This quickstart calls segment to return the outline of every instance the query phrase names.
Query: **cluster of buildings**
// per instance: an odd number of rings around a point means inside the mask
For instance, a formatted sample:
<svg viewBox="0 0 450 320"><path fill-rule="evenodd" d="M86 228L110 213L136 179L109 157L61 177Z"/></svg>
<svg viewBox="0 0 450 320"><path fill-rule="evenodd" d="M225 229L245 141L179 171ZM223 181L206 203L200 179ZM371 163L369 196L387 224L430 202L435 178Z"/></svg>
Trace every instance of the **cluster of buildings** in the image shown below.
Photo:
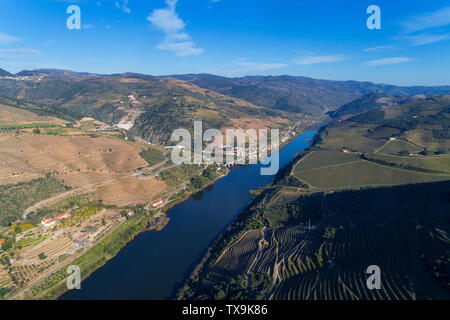
<svg viewBox="0 0 450 320"><path fill-rule="evenodd" d="M45 77L42 75L36 75L32 76L1 76L0 79L4 79L25 81L40 81Z"/></svg>
<svg viewBox="0 0 450 320"><path fill-rule="evenodd" d="M138 102L136 98L135 99L134 95L128 95L128 97L129 101L133 104L137 104Z"/></svg>
<svg viewBox="0 0 450 320"><path fill-rule="evenodd" d="M287 133L286 131L281 139L281 142L282 144L289 140L291 136L295 136L296 132L295 133L295 128L289 127Z"/></svg>
<svg viewBox="0 0 450 320"><path fill-rule="evenodd" d="M89 242L88 233L84 233L82 234L73 240L73 243L74 247L79 248L85 247Z"/></svg>
<svg viewBox="0 0 450 320"><path fill-rule="evenodd" d="M89 244L90 240L90 238L94 239L104 227L103 225L97 225L95 226L88 226L77 235L72 241L74 247L77 248L82 248Z"/></svg>
<svg viewBox="0 0 450 320"><path fill-rule="evenodd" d="M66 212L63 213L54 217L50 217L46 218L41 221L41 225L45 227L49 227L55 224L56 222L66 218L69 217L69 214Z"/></svg>
<svg viewBox="0 0 450 320"><path fill-rule="evenodd" d="M126 122L124 123L119 123L115 125L117 128L126 130L128 131L133 127L134 123L130 122Z"/></svg>

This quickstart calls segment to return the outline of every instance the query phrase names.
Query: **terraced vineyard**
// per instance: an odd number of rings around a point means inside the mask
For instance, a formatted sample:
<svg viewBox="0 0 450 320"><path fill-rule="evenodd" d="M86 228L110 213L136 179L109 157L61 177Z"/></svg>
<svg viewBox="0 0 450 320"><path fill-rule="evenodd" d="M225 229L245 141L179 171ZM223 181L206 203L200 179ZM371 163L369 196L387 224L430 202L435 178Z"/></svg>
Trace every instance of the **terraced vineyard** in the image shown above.
<svg viewBox="0 0 450 320"><path fill-rule="evenodd" d="M257 195L232 226L210 250L210 254L196 277L192 277L180 291L180 298L211 298L230 289L224 281L241 281L243 276L249 279L249 271L268 277L271 283L270 290L266 288L257 295L251 289L240 286L240 296L244 295L268 299L293 300L383 300L450 299L450 181L447 139L434 140L433 147L438 149L428 150L429 144L419 145L419 141L426 141L436 128L446 128L445 120L439 117L443 111L448 109L448 98L421 99L387 109L377 109L336 120L320 130L309 149L299 154L291 165L266 188L258 191ZM371 290L366 283L368 279L367 267L377 265L381 271L381 288ZM255 242L241 241L256 232L255 221L265 226L260 247L256 247ZM412 131L421 129L421 133L408 138ZM247 264L250 257L253 261L250 269ZM231 258L242 263L233 264Z"/></svg>
<svg viewBox="0 0 450 320"><path fill-rule="evenodd" d="M346 202L346 208L339 209L340 202L352 194L348 192L329 195L326 200L325 211L334 213L326 219L328 227L315 230L316 235L322 234L322 239L315 237L320 246L301 248L302 256L293 253L286 261L281 269L282 281L273 294L272 298L277 299L299 298L304 299L423 299L450 298L450 290L448 282L448 273L442 274L432 267L436 263L442 266L449 264L450 239L447 232L450 221L447 214L450 209L450 204L442 193L450 190L450 183L441 183L354 192L354 196L362 197L366 200L372 199L372 212L367 212L361 217L359 212L363 211L358 203ZM366 285L367 276L364 270L370 265L378 265L383 273L381 290L369 290ZM390 193L388 204L376 208L377 198L380 192Z"/></svg>
<svg viewBox="0 0 450 320"><path fill-rule="evenodd" d="M248 232L239 240L227 249L222 256L218 258L213 268L212 268L209 281L215 283L219 283L222 281L226 281L248 271L256 256L261 245L260 242L262 238L262 231L258 230L253 230Z"/></svg>

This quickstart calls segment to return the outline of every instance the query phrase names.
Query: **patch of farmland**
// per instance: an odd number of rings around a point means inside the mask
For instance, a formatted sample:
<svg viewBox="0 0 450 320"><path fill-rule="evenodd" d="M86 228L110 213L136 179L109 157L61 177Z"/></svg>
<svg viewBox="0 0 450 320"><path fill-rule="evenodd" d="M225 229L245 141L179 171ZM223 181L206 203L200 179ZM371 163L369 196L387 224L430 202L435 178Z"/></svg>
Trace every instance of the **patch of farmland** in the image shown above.
<svg viewBox="0 0 450 320"><path fill-rule="evenodd" d="M350 131L345 131L339 128L330 128L327 135L324 138L324 146L331 149L336 150L340 150L344 148L362 152L372 152L377 149L381 147L385 142L384 140L377 140L371 139L360 134L355 133Z"/></svg>
<svg viewBox="0 0 450 320"><path fill-rule="evenodd" d="M399 129L390 127L383 126L379 126L374 128L367 133L365 135L370 138L375 139L388 139L394 136L397 136L401 134L401 132Z"/></svg>
<svg viewBox="0 0 450 320"><path fill-rule="evenodd" d="M430 157L416 156L399 156L380 154L367 154L367 157L371 159L380 160L393 163L404 166L409 166L411 167L437 171L448 172L450 173L450 156L448 155Z"/></svg>
<svg viewBox="0 0 450 320"><path fill-rule="evenodd" d="M343 164L338 166L313 169L306 171L295 171L295 176L305 181L315 187L323 189L337 189L356 188L368 186L396 185L427 182L449 180L450 176L428 174L392 168L368 162L368 161L361 160L357 162Z"/></svg>
<svg viewBox="0 0 450 320"><path fill-rule="evenodd" d="M432 130L428 130L419 126L420 127L402 135L402 138L410 138L414 144L420 145L422 147L430 149L450 149L450 139L442 140L434 139Z"/></svg>
<svg viewBox="0 0 450 320"><path fill-rule="evenodd" d="M258 244L262 238L262 230L253 230L247 232L243 237L229 247L223 255L218 260L211 270L210 280L217 283L227 278L232 278L247 272L257 254L259 246Z"/></svg>
<svg viewBox="0 0 450 320"><path fill-rule="evenodd" d="M285 187L277 192L271 199L267 206L276 206L276 205L288 203L297 199L299 199L298 198L300 194L297 188L293 188Z"/></svg>
<svg viewBox="0 0 450 320"><path fill-rule="evenodd" d="M51 136L24 134L17 136L11 134L7 135L0 135L0 164L4 169L3 175L12 174L17 169L31 173L43 175L48 172L68 172L78 170L84 171L88 170L102 172L129 173L141 167L146 167L147 163L139 155L141 148L136 145L118 140L104 137L97 138L93 138L86 136Z"/></svg>
<svg viewBox="0 0 450 320"><path fill-rule="evenodd" d="M266 231L266 240L268 241L268 245L264 249L260 257L254 267L254 272L267 273L273 272L274 265L282 259L300 243L304 238L308 230L305 227L297 226L291 227L283 227Z"/></svg>
<svg viewBox="0 0 450 320"><path fill-rule="evenodd" d="M391 140L384 145L383 148L379 149L376 153L389 154L398 154L399 152L406 151L409 153L417 153L423 150L423 149L418 147L413 144L400 140Z"/></svg>
<svg viewBox="0 0 450 320"><path fill-rule="evenodd" d="M75 171L75 172L60 174L51 175L56 179L65 184L73 188L84 187L90 185L96 185L101 184L117 179L122 176L121 174L90 171L80 172Z"/></svg>
<svg viewBox="0 0 450 320"><path fill-rule="evenodd" d="M325 201L325 212L334 216L328 220L327 234L319 229L314 231L314 235L301 245L297 251L286 259L280 269L282 279L271 298L276 299L304 299L323 300L338 299L379 300L446 299L450 297L450 289L448 284L449 274L446 268L450 260L449 233L450 221L448 217L450 202L446 196L449 186L448 182L422 185L413 185L355 191L336 192L328 195ZM366 285L366 270L369 265L377 265L382 269L381 290L369 290ZM351 215L353 223L346 223L346 215ZM377 218L376 211L383 212Z"/></svg>
<svg viewBox="0 0 450 320"><path fill-rule="evenodd" d="M57 257L62 254L73 248L73 244L71 239L67 236L63 235L59 235L46 240L34 247L29 250L27 250L23 257L28 260L34 260L39 261L38 254L44 253L48 258Z"/></svg>
<svg viewBox="0 0 450 320"><path fill-rule="evenodd" d="M102 203L108 205L125 206L139 204L146 204L161 194L166 188L165 182L158 180L154 178L140 179L134 176L127 176L105 185L98 187L95 196L96 200L102 200Z"/></svg>
<svg viewBox="0 0 450 320"><path fill-rule="evenodd" d="M0 125L12 125L21 124L42 123L63 124L68 122L54 117L43 116L39 116L29 111L8 106L4 105L0 105Z"/></svg>
<svg viewBox="0 0 450 320"><path fill-rule="evenodd" d="M313 151L305 156L305 157L298 162L294 169L294 177L296 172L300 172L318 168L332 166L351 162L359 160L359 156L354 154L347 154L343 152L337 151L324 151Z"/></svg>
<svg viewBox="0 0 450 320"><path fill-rule="evenodd" d="M52 178L41 178L16 184L0 185L0 225L7 225L15 221L20 218L25 209L43 200L63 192L67 191L67 188L54 179Z"/></svg>
<svg viewBox="0 0 450 320"><path fill-rule="evenodd" d="M420 298L432 299L434 295L443 297L447 294L443 291L424 269L424 265L413 264L419 253L415 250L414 228L406 229L390 227L380 228L339 229L336 233L335 238L325 242L318 250L311 251L301 259L286 261L283 266L283 279L273 295L272 299L296 299L327 300L335 299L380 300L398 300ZM365 272L367 267L373 264L378 265L383 273L382 290L369 290L366 285L367 276Z"/></svg>
<svg viewBox="0 0 450 320"><path fill-rule="evenodd" d="M4 266L0 265L0 288L7 288L13 285L13 284L7 270Z"/></svg>

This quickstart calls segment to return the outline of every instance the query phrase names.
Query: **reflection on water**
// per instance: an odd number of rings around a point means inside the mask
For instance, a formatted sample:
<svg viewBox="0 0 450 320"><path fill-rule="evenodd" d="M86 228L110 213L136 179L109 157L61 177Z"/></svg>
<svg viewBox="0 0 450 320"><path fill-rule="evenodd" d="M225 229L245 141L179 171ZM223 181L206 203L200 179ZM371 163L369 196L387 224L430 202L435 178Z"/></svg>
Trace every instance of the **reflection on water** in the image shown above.
<svg viewBox="0 0 450 320"><path fill-rule="evenodd" d="M192 196L193 199L197 201L201 201L199 200L203 199L204 195L204 191L201 191L194 193Z"/></svg>

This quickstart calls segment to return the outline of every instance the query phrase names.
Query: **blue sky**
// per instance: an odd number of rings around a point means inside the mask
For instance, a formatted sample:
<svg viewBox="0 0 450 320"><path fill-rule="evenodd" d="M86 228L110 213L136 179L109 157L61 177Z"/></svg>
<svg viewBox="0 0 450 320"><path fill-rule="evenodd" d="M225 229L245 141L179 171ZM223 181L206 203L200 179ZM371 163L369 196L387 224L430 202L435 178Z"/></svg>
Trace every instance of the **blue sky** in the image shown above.
<svg viewBox="0 0 450 320"><path fill-rule="evenodd" d="M125 0L10 0L0 2L0 68L15 72L25 69L46 68L59 68L100 73L136 72L157 75L189 73L210 73L228 76L259 75L298 75L324 79L369 81L401 85L450 85L450 5L448 1L396 0L348 0L344 1L302 0L295 1L257 0ZM70 30L66 27L67 7L73 3L81 8L81 30ZM369 30L365 23L370 15L365 12L369 5L378 5L381 10L381 30Z"/></svg>

